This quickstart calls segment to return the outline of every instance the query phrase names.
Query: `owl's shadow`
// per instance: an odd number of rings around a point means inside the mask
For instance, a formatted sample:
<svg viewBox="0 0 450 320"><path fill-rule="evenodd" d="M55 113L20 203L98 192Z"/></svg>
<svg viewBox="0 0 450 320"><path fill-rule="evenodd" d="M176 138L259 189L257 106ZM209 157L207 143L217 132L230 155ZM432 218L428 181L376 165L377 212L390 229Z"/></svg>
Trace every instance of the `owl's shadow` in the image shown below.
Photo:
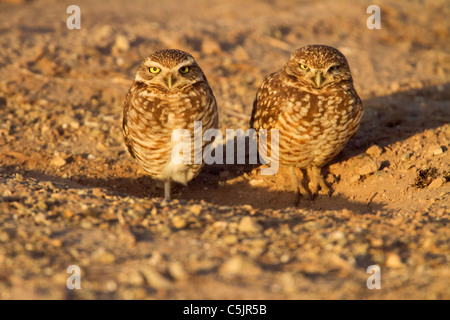
<svg viewBox="0 0 450 320"><path fill-rule="evenodd" d="M433 129L441 126L450 123L450 82L443 85L431 86L419 89L412 89L401 91L385 96L363 99L364 114L358 131L354 138L350 140L344 149L337 157L332 160L331 164L344 161L364 153L367 149L373 145L377 145L383 149L405 140L428 129Z"/></svg>
<svg viewBox="0 0 450 320"><path fill-rule="evenodd" d="M266 163L258 155L256 156L251 152L255 149L250 147L251 143L255 143L253 139L245 136L245 155L239 159L238 138L228 140L220 146L223 157L223 161L209 165L205 165L199 175L189 183L188 188L180 186L175 189L175 197L186 200L202 200L227 207L249 205L254 208L263 210L268 209L278 210L286 208L307 208L311 210L336 210L349 209L360 213L375 212L383 208L383 204L373 203L363 203L356 201L351 201L338 195L331 196L320 194L313 200L300 197L292 188L292 182L289 172L286 168L281 167L276 174L261 175L261 169L270 167L270 163ZM228 147L231 143L233 148ZM323 174L327 174L326 169Z"/></svg>

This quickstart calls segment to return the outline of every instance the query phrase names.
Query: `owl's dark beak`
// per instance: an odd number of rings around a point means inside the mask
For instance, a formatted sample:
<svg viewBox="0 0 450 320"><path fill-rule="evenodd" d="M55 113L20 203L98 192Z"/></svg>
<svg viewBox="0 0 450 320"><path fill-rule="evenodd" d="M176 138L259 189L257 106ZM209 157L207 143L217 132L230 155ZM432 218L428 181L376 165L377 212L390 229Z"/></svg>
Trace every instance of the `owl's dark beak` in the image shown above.
<svg viewBox="0 0 450 320"><path fill-rule="evenodd" d="M325 80L325 79L322 74L322 72L318 71L315 75L314 79L313 77L314 84L315 84L317 88L320 88L324 82Z"/></svg>

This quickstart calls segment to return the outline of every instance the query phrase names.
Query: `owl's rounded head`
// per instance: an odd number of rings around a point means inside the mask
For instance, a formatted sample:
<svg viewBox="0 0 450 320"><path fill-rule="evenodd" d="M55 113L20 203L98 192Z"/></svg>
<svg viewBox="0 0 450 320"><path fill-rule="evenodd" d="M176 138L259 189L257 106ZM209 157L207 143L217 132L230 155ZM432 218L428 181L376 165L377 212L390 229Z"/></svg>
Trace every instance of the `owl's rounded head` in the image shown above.
<svg viewBox="0 0 450 320"><path fill-rule="evenodd" d="M323 88L339 84L346 81L352 82L352 79L348 63L344 55L339 51L332 47L324 45L309 45L298 49L293 52L284 67L285 72L290 76L290 82L294 81L296 85L308 88L308 87L315 91L319 91Z"/></svg>
<svg viewBox="0 0 450 320"><path fill-rule="evenodd" d="M206 78L203 72L194 59L189 53L175 49L166 49L155 52L145 59L142 62L135 77L135 82L140 82L155 89L158 89L164 92L174 91L196 83L202 81L206 81Z"/></svg>

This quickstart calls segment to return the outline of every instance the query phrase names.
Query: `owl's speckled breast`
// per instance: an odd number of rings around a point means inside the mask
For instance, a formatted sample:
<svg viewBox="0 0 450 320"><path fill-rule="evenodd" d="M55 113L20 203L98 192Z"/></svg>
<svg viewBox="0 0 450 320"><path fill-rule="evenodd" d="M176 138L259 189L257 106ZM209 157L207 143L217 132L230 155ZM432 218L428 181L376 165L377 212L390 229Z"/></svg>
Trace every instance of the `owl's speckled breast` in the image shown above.
<svg viewBox="0 0 450 320"><path fill-rule="evenodd" d="M282 102L284 111L273 128L280 128L280 165L294 165L301 168L313 165L321 167L328 162L341 151L350 138L357 132L361 115L361 102L356 93L347 90L325 95L318 95L300 92L299 97L292 96L287 100Z"/></svg>

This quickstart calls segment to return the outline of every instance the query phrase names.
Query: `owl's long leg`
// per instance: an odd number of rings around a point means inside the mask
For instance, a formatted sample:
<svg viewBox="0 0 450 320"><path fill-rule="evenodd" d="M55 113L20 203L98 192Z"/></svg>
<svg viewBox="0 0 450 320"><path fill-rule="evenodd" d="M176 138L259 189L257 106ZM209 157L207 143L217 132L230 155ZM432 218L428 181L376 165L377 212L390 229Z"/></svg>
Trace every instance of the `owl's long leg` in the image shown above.
<svg viewBox="0 0 450 320"><path fill-rule="evenodd" d="M165 182L164 180L164 197L166 201L170 201L171 199L171 182L170 180L166 180Z"/></svg>
<svg viewBox="0 0 450 320"><path fill-rule="evenodd" d="M305 188L303 184L303 180L304 176L301 170L302 169L296 168L298 167L291 166L291 174L295 182L295 190L296 196L295 201L295 205L297 205L299 201L301 196L305 197L307 199L311 199L311 195L309 191Z"/></svg>
<svg viewBox="0 0 450 320"><path fill-rule="evenodd" d="M330 189L325 180L324 176L322 175L321 168L319 167L314 166L309 168L308 169L308 174L310 181L310 189L313 196L314 197L318 194L319 188L323 191L329 196L330 196Z"/></svg>

